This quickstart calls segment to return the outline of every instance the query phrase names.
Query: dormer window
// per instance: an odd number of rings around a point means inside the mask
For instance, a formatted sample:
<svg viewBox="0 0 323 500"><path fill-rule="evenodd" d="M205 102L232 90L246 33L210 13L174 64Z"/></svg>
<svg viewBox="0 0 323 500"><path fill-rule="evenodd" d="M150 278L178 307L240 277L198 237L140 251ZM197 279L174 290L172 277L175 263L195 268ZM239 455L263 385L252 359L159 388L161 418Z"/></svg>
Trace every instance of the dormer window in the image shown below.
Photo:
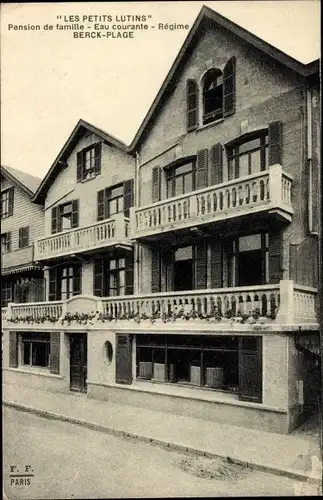
<svg viewBox="0 0 323 500"><path fill-rule="evenodd" d="M77 153L77 180L78 182L93 178L97 175L101 173L101 143L97 143L88 147Z"/></svg>
<svg viewBox="0 0 323 500"><path fill-rule="evenodd" d="M193 79L187 79L187 131L191 131L197 128L227 117L235 112L236 99L235 70L235 57L231 57L224 66L223 70L215 67L208 70L201 79L200 83Z"/></svg>
<svg viewBox="0 0 323 500"><path fill-rule="evenodd" d="M206 124L223 117L223 77L222 72L218 69L213 68L208 71L205 75L203 82L203 124Z"/></svg>

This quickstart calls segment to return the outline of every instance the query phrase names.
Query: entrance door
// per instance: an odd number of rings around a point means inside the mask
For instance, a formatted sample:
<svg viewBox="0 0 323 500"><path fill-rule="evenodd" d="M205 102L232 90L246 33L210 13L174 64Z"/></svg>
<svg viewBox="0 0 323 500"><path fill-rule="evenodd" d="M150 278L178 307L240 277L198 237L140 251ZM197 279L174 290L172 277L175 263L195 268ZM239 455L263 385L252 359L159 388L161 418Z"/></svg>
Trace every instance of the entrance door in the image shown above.
<svg viewBox="0 0 323 500"><path fill-rule="evenodd" d="M73 391L86 392L87 388L86 384L87 374L87 334L82 333L78 334L70 334L70 389Z"/></svg>
<svg viewBox="0 0 323 500"><path fill-rule="evenodd" d="M193 289L193 274L194 276L193 250L192 246L179 248L175 251L174 260L174 291L184 291Z"/></svg>

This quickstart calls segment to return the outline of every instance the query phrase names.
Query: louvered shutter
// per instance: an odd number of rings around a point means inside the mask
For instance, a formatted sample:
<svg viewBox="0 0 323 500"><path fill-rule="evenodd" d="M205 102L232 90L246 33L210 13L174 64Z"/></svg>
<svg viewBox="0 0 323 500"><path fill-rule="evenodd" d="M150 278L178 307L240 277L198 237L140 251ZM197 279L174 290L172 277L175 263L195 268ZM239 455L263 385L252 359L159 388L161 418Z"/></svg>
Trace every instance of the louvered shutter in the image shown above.
<svg viewBox="0 0 323 500"><path fill-rule="evenodd" d="M151 250L151 291L152 293L156 293L160 292L160 254L159 250L155 248Z"/></svg>
<svg viewBox="0 0 323 500"><path fill-rule="evenodd" d="M60 291L58 285L58 268L53 268L49 270L49 301L61 300L60 299Z"/></svg>
<svg viewBox="0 0 323 500"><path fill-rule="evenodd" d="M95 296L104 296L104 261L102 259L94 261L93 272L93 292Z"/></svg>
<svg viewBox="0 0 323 500"><path fill-rule="evenodd" d="M12 248L12 234L11 232L7 232L7 251L10 252L11 252Z"/></svg>
<svg viewBox="0 0 323 500"><path fill-rule="evenodd" d="M280 230L272 230L269 234L269 283L277 283L281 280L283 276L282 261L282 256L283 246L282 235Z"/></svg>
<svg viewBox="0 0 323 500"><path fill-rule="evenodd" d="M104 220L105 216L105 191L104 189L97 192L97 220L99 221Z"/></svg>
<svg viewBox="0 0 323 500"><path fill-rule="evenodd" d="M82 266L80 265L74 265L73 270L73 295L81 295L82 291Z"/></svg>
<svg viewBox="0 0 323 500"><path fill-rule="evenodd" d="M60 374L60 332L51 332L50 335L50 372L54 374Z"/></svg>
<svg viewBox="0 0 323 500"><path fill-rule="evenodd" d="M122 384L132 384L132 344L130 335L118 334L116 341L116 382Z"/></svg>
<svg viewBox="0 0 323 500"><path fill-rule="evenodd" d="M133 184L133 179L131 179L124 182L123 190L124 192L124 213L125 217L129 217L130 213L130 207L134 206L133 205L133 188L134 182Z"/></svg>
<svg viewBox="0 0 323 500"><path fill-rule="evenodd" d="M236 79L235 75L236 69L236 62L235 57L228 60L224 68L223 73L223 116L225 117L230 115L235 112L236 100Z"/></svg>
<svg viewBox="0 0 323 500"><path fill-rule="evenodd" d="M268 131L268 136L269 158L269 165L282 164L282 121L277 121L269 124Z"/></svg>
<svg viewBox="0 0 323 500"><path fill-rule="evenodd" d="M23 232L24 228L20 228L19 231L19 240L18 244L19 248L22 248L23 246Z"/></svg>
<svg viewBox="0 0 323 500"><path fill-rule="evenodd" d="M72 203L72 228L75 228L79 226L79 200L73 200Z"/></svg>
<svg viewBox="0 0 323 500"><path fill-rule="evenodd" d="M160 167L154 167L152 170L152 203L159 201L160 201L161 191L161 171Z"/></svg>
<svg viewBox="0 0 323 500"><path fill-rule="evenodd" d="M195 272L196 280L195 289L207 289L207 246L205 241L200 241L195 246L195 265L196 270Z"/></svg>
<svg viewBox="0 0 323 500"><path fill-rule="evenodd" d="M95 174L97 175L101 173L101 157L102 147L102 143L100 142L95 145L95 161L94 166Z"/></svg>
<svg viewBox="0 0 323 500"><path fill-rule="evenodd" d="M14 205L14 187L12 187L9 189L8 210L8 216L9 216L13 215Z"/></svg>
<svg viewBox="0 0 323 500"><path fill-rule="evenodd" d="M82 151L77 153L77 182L78 182L82 181L83 177L83 153Z"/></svg>
<svg viewBox="0 0 323 500"><path fill-rule="evenodd" d="M222 288L222 248L221 243L217 241L213 241L211 244L211 262L210 266L211 282L211 288Z"/></svg>
<svg viewBox="0 0 323 500"><path fill-rule="evenodd" d="M52 234L54 234L58 232L58 207L54 207L53 209L52 207L52 213L51 230Z"/></svg>
<svg viewBox="0 0 323 500"><path fill-rule="evenodd" d="M18 345L17 332L11 332L13 331L9 332L9 366L13 368L17 368L18 366Z"/></svg>
<svg viewBox="0 0 323 500"><path fill-rule="evenodd" d="M127 295L131 295L133 294L134 274L134 259L133 252L131 256L127 256L125 260L125 294Z"/></svg>
<svg viewBox="0 0 323 500"><path fill-rule="evenodd" d="M213 146L212 147L210 153L210 159L211 179L211 185L213 185L224 182L223 181L223 149L222 145L218 143Z"/></svg>
<svg viewBox="0 0 323 500"><path fill-rule="evenodd" d="M208 149L204 149L197 152L196 174L196 189L207 187L208 183Z"/></svg>
<svg viewBox="0 0 323 500"><path fill-rule="evenodd" d="M239 338L239 399L245 401L262 402L262 339L260 336L250 337L246 337Z"/></svg>
<svg viewBox="0 0 323 500"><path fill-rule="evenodd" d="M187 131L191 131L197 128L198 124L198 86L195 80L189 78L187 81L187 89L186 87L187 93Z"/></svg>

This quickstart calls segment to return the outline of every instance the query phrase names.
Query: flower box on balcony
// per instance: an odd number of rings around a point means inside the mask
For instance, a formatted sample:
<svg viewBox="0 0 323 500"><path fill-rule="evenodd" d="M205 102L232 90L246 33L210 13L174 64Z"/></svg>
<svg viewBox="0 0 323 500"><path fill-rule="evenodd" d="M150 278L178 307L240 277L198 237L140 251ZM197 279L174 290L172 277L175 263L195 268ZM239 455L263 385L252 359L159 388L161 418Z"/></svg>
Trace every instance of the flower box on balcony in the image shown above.
<svg viewBox="0 0 323 500"><path fill-rule="evenodd" d="M219 389L223 387L224 383L223 367L207 367L206 370L206 376L205 385L206 387L215 388L219 388Z"/></svg>
<svg viewBox="0 0 323 500"><path fill-rule="evenodd" d="M201 370L200 366L195 366L191 365L190 368L190 382L191 384L199 386L200 384L201 374Z"/></svg>
<svg viewBox="0 0 323 500"><path fill-rule="evenodd" d="M150 362L139 362L139 374L138 376L143 379L148 379L148 380L152 378L152 363Z"/></svg>
<svg viewBox="0 0 323 500"><path fill-rule="evenodd" d="M165 381L166 379L166 375L165 364L161 363L154 363L153 366L153 378L156 380L161 381Z"/></svg>

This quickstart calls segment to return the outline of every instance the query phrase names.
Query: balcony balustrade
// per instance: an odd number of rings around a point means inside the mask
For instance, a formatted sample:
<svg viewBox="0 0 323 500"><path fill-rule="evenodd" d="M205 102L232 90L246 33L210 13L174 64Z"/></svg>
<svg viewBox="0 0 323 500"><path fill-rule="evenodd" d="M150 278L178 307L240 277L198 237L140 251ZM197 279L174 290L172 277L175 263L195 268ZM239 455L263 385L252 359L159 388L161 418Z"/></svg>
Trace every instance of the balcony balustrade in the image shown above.
<svg viewBox="0 0 323 500"><path fill-rule="evenodd" d="M273 165L268 170L199 190L173 198L166 199L148 206L137 208L135 211L133 237L139 238L174 230L222 220L246 214L264 211L278 211L280 216L290 222L293 212L291 196L292 177L285 173L280 165Z"/></svg>
<svg viewBox="0 0 323 500"><path fill-rule="evenodd" d="M132 244L129 239L129 220L120 213L111 218L101 222L97 222L91 225L74 229L67 230L63 232L46 237L43 237L35 241L35 260L40 261L78 253L85 253L92 250L121 244L122 245L131 246Z"/></svg>
<svg viewBox="0 0 323 500"><path fill-rule="evenodd" d="M30 325L31 329L37 323L37 329L44 327L63 329L73 326L73 321L83 324L92 325L86 328L109 328L109 322L120 323L120 328L129 327L130 321L140 323L145 320L151 320L146 323L148 329L155 320L168 322L166 327L172 329L172 324L179 324L184 321L186 329L191 329L194 322L189 320L212 321L210 325L214 330L221 329L225 323L235 322L253 324L258 320L265 324L280 325L289 325L295 329L295 325L310 324L317 325L316 306L316 299L317 289L295 284L289 280L284 280L277 284L178 292L165 292L131 296L113 297L75 296L67 301L63 301L17 304L9 304L7 310L2 312L3 327L8 329L13 322L14 328L23 329Z"/></svg>

